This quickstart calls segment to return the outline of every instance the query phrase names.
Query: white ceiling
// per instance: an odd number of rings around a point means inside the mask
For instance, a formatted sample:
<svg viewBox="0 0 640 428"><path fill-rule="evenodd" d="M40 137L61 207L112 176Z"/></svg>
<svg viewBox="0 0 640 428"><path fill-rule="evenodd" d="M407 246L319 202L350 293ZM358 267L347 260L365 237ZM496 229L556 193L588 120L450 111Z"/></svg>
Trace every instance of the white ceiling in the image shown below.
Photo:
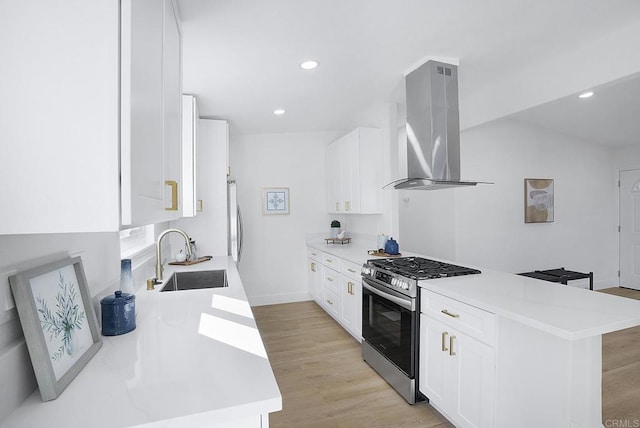
<svg viewBox="0 0 640 428"><path fill-rule="evenodd" d="M394 101L402 84L402 75L429 57L459 58L460 104L464 108L465 95L480 85L484 85L527 66L542 56L560 55L575 46L596 39L618 27L639 19L640 2L633 0L495 0L489 1L453 0L178 0L183 26L184 92L198 95L201 116L228 119L233 133L240 134L347 130L355 115L374 104ZM533 111L530 120L523 114L519 120L550 122L570 107L554 103L552 113ZM320 67L311 71L302 71L298 65L307 58L320 61ZM288 112L282 116L273 116L272 110L282 108ZM598 95L589 100L593 105L607 96Z"/></svg>
<svg viewBox="0 0 640 428"><path fill-rule="evenodd" d="M594 88L589 88L595 94L589 98L582 99L576 94L514 114L511 118L525 122L594 143L615 147L621 147L640 143L640 73Z"/></svg>

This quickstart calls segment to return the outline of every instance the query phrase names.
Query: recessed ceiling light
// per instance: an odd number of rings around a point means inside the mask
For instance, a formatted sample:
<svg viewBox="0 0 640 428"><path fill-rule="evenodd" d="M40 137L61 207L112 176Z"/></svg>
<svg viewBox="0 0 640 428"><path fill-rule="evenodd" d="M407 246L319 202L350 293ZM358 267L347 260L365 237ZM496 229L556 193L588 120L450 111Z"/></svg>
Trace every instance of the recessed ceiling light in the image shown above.
<svg viewBox="0 0 640 428"><path fill-rule="evenodd" d="M585 92L579 95L579 98L588 98L594 95L594 92L590 91L586 92Z"/></svg>
<svg viewBox="0 0 640 428"><path fill-rule="evenodd" d="M277 109L273 111L273 114L278 115L283 115L286 111L283 109Z"/></svg>
<svg viewBox="0 0 640 428"><path fill-rule="evenodd" d="M314 69L319 65L317 61L311 60L301 63L300 67L303 69L307 70L311 70Z"/></svg>

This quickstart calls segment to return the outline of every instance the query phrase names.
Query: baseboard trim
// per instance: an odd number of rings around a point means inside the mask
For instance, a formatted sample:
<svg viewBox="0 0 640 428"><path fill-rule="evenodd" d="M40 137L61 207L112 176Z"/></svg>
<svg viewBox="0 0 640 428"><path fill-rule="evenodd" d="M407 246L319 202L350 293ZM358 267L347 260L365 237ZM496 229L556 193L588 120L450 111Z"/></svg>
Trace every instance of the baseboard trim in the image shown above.
<svg viewBox="0 0 640 428"><path fill-rule="evenodd" d="M276 304L289 303L312 300L311 295L307 292L299 292L297 293L290 293L270 295L254 296L248 296L248 299L251 306L260 306Z"/></svg>

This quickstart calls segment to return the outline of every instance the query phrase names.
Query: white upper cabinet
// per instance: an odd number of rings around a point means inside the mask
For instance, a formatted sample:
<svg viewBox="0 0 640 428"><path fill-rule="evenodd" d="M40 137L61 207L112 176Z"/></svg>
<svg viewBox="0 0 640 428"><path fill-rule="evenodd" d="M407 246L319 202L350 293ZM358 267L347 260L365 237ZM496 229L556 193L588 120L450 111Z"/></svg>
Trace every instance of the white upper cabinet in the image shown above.
<svg viewBox="0 0 640 428"><path fill-rule="evenodd" d="M358 128L329 145L327 149L327 207L329 213L356 214L377 214L382 212L382 180L382 134L379 129L367 128Z"/></svg>
<svg viewBox="0 0 640 428"><path fill-rule="evenodd" d="M182 152L181 156L182 160L182 169L181 173L182 191L181 217L195 217L198 211L196 198L197 190L197 183L196 179L197 175L196 153L197 147L198 113L196 96L191 95L182 95Z"/></svg>
<svg viewBox="0 0 640 428"><path fill-rule="evenodd" d="M117 1L106 0L54 2L45 0L3 2L0 18L0 95L0 156L2 163L0 170L0 197L2 208L0 215L0 234L99 231L119 230L118 130L119 112L118 86L119 44L119 7Z"/></svg>
<svg viewBox="0 0 640 428"><path fill-rule="evenodd" d="M155 223L178 217L179 211L167 211L178 204L180 173L181 104L181 40L179 23L172 0L105 0L53 2L43 0L24 2L10 2L0 15L0 50L3 56L0 66L0 155L2 159L0 197L5 208L0 215L0 234L52 233L118 231L122 226Z"/></svg>
<svg viewBox="0 0 640 428"><path fill-rule="evenodd" d="M122 74L121 169L122 203L122 225L140 225L173 220L179 218L181 146L181 42L180 29L172 0L123 0L122 5Z"/></svg>

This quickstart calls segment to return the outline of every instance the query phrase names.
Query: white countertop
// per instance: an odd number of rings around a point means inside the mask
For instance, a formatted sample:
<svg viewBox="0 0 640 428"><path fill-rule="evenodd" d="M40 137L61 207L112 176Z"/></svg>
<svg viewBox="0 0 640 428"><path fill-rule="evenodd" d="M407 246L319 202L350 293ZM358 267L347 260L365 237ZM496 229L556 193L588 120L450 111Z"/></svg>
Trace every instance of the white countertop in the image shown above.
<svg viewBox="0 0 640 428"><path fill-rule="evenodd" d="M640 301L517 275L479 268L482 272L481 274L431 280L424 280L419 282L420 287L455 299L495 314L566 339L575 340L598 335L640 325Z"/></svg>
<svg viewBox="0 0 640 428"><path fill-rule="evenodd" d="M463 302L503 317L569 340L576 340L640 325L640 301L544 281L509 273L498 272L474 266L468 266L482 270L481 274L431 280L425 280L418 282L420 287ZM373 240L354 239L352 243L347 245L326 244L320 239L311 239L306 243L311 247L360 264L373 257L366 252L376 245ZM460 265L460 263L402 251L403 256L418 256Z"/></svg>
<svg viewBox="0 0 640 428"><path fill-rule="evenodd" d="M109 428L133 426L156 427L193 427L210 426L211 422L274 412L282 409L281 395L237 270L231 258L221 257L189 267L167 266L163 278L168 279L174 270L203 270L226 269L229 287L160 293L161 284L154 291L138 290L136 294L136 330L120 336L104 337L102 348L56 400L43 403L37 390L3 422L2 427L51 426Z"/></svg>

